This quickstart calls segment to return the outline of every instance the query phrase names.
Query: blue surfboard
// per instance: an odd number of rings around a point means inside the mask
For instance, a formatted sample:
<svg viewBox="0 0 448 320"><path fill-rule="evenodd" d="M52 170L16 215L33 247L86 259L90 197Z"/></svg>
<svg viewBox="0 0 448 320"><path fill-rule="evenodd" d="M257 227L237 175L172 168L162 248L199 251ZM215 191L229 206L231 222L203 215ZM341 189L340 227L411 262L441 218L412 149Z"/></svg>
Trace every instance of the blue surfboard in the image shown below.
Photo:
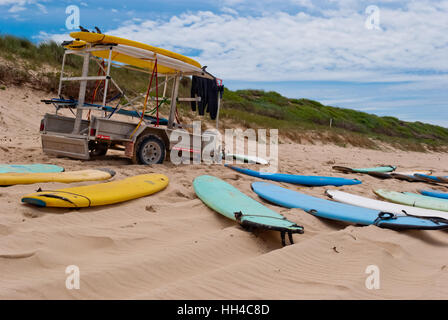
<svg viewBox="0 0 448 320"><path fill-rule="evenodd" d="M290 174L270 173L265 173L248 169L227 165L226 166L232 169L241 173L249 175L255 177L274 181L291 183L296 184L307 186L326 186L330 185L335 186L352 185L361 184L361 181L357 179L350 179L335 177L314 176L294 175Z"/></svg>
<svg viewBox="0 0 448 320"><path fill-rule="evenodd" d="M272 203L288 208L299 208L313 215L323 218L357 224L365 225L369 225L373 224L379 227L394 229L423 229L427 230L434 229L443 229L448 228L448 221L440 218L424 218L394 214L372 209L364 208L323 199L318 198L280 187L276 185L264 182L254 182L252 185L252 190L262 198Z"/></svg>
<svg viewBox="0 0 448 320"><path fill-rule="evenodd" d="M0 164L0 173L42 173L63 172L64 168L59 166L47 164L25 164L21 165L17 164Z"/></svg>
<svg viewBox="0 0 448 320"><path fill-rule="evenodd" d="M446 183L448 179L448 176L442 177L428 175L422 174L417 174L416 172L415 176L419 178L423 179L427 181L435 182Z"/></svg>
<svg viewBox="0 0 448 320"><path fill-rule="evenodd" d="M448 193L440 192L433 190L419 190L419 191L422 195L439 198L446 199L448 199Z"/></svg>

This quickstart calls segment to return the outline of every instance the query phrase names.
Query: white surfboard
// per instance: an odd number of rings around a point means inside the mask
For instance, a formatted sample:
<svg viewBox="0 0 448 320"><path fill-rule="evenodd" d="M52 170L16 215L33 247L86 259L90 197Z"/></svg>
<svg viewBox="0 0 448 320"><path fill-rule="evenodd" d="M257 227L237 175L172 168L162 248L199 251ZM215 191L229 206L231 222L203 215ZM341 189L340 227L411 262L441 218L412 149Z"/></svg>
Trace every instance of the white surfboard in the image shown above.
<svg viewBox="0 0 448 320"><path fill-rule="evenodd" d="M427 173L431 174L431 171L427 170L419 170L415 171L399 172L393 172L389 173L393 176L394 175L403 175L414 176L416 174L427 174Z"/></svg>
<svg viewBox="0 0 448 320"><path fill-rule="evenodd" d="M414 176L416 174L425 174L432 171L419 170L421 171L415 171L397 172L390 172L384 173L391 176L395 176L399 175L404 176Z"/></svg>
<svg viewBox="0 0 448 320"><path fill-rule="evenodd" d="M448 219L448 212L439 211L397 204L373 199L352 194L340 191L334 190L326 190L326 194L331 198L336 201L361 207L379 210L385 212L393 213L397 215L409 215L423 217L438 217Z"/></svg>
<svg viewBox="0 0 448 320"><path fill-rule="evenodd" d="M232 158L246 163L250 163L266 165L269 164L269 161L259 157L255 156L246 155L242 154L238 154L227 153L223 154L223 158Z"/></svg>

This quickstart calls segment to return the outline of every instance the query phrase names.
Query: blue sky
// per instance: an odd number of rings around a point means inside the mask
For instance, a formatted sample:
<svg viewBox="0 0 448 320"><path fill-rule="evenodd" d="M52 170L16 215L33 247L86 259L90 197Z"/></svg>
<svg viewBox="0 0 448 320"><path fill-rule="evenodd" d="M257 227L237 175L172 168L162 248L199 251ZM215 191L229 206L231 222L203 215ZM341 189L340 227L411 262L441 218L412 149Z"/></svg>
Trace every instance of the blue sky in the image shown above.
<svg viewBox="0 0 448 320"><path fill-rule="evenodd" d="M80 8L80 24L90 30L96 25L105 32L177 51L196 59L224 81L230 89L256 88L277 91L289 97L314 99L326 104L356 109L380 115L389 115L412 121L418 120L448 126L448 0L411 0L407 1L381 0L372 2L361 0L286 0L282 1L264 0L253 1L239 0L209 1L205 0L123 1L103 1L0 0L0 32L26 37L36 42L52 39L58 41L68 39L66 6L75 5Z"/></svg>

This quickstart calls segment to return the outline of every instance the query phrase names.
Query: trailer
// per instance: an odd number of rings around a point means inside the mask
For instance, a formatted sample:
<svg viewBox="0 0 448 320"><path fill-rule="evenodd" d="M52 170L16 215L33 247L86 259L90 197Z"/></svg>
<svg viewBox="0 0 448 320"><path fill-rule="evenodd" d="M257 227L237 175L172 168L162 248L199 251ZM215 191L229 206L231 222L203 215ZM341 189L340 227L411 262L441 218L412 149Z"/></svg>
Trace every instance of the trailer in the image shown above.
<svg viewBox="0 0 448 320"><path fill-rule="evenodd" d="M192 128L191 124L180 123L177 116L177 103L182 101L191 102L201 102L201 96L187 97L179 97L179 85L181 77L193 76L219 82L218 87L223 83L208 72L197 61L170 51L126 39L90 32L74 32L70 34L75 40L63 43L65 49L59 83L58 98L43 101L56 107L55 113L47 113L41 121L40 132L43 152L53 156L87 160L106 154L109 149L120 150L124 157L131 159L133 163L148 164L162 163L171 151L178 150L191 157L195 154L201 153L208 144L213 143L213 149L218 153L221 147L215 134L211 133L196 135L184 129ZM138 72L145 72L150 76L147 94L140 94L136 97L128 97L111 76L111 67L125 68ZM103 89L102 104L86 102L87 81L101 82ZM83 57L82 76L73 76L65 73L67 55L76 55ZM67 99L63 98L63 88L66 81L80 82L77 100L73 98ZM110 106L107 99L110 86L114 86L119 93L119 99L123 99L126 103ZM169 104L169 115L167 120L159 115L159 104L162 101ZM181 131L188 136L180 141L173 141L170 137L174 131ZM99 70L97 76L89 75L89 65L93 59ZM218 111L215 125L217 130L219 123L219 110L222 99L222 89L217 96ZM69 108L74 116L64 116L58 113L61 108ZM154 115L148 115L145 111L150 104L158 112ZM144 98L143 110L138 110L134 101ZM118 120L117 115L128 117L129 121ZM198 144L192 141L200 141L200 149L194 149ZM170 82L172 90L166 90ZM85 112L89 112L89 117L85 118ZM159 89L163 92L160 96ZM155 96L150 93L155 91Z"/></svg>

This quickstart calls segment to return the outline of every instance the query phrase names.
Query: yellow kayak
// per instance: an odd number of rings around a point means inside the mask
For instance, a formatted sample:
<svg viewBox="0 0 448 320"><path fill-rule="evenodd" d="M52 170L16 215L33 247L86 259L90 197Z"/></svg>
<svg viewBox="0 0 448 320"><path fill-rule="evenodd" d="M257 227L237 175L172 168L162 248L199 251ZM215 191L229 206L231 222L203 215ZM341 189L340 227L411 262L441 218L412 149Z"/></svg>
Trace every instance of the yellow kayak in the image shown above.
<svg viewBox="0 0 448 320"><path fill-rule="evenodd" d="M149 53L156 54L180 61L192 66L199 68L201 68L200 63L188 57L165 49L156 47L139 42L119 37L96 33L88 32L73 32L69 35L76 40L72 43L66 46L66 48L75 50L84 48L87 43L94 44L110 44L127 46L148 51ZM115 52L114 53L111 60L146 69L152 70L154 65L152 62L145 59L135 57L123 53ZM164 74L175 73L178 71L160 63L158 65L158 72ZM104 59L109 59L109 50L92 51L91 54Z"/></svg>
<svg viewBox="0 0 448 320"><path fill-rule="evenodd" d="M126 178L122 180L85 186L68 188L51 191L42 191L26 195L22 198L22 202L42 207L78 208L105 205L118 203L150 195L166 188L169 182L168 177L162 174L145 174Z"/></svg>
<svg viewBox="0 0 448 320"><path fill-rule="evenodd" d="M37 173L0 173L0 186L8 186L22 184L29 184L51 182L71 183L76 182L89 181L106 180L112 178L115 174L114 170L106 169L90 169L86 170L67 172L59 172Z"/></svg>

